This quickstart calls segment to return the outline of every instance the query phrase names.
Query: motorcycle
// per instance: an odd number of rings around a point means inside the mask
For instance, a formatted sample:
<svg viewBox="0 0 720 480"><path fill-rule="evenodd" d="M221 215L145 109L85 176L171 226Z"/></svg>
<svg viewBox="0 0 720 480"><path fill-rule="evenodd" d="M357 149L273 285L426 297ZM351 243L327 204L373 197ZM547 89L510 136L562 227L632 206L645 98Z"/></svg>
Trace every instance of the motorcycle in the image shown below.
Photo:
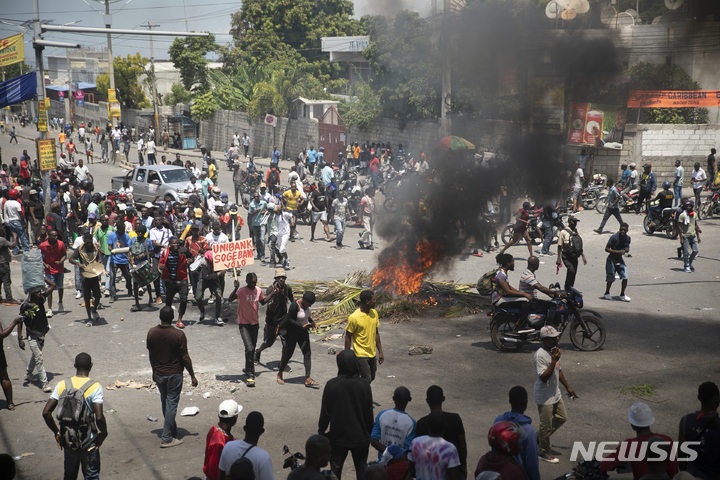
<svg viewBox="0 0 720 480"><path fill-rule="evenodd" d="M644 218L643 225L645 232L649 235L653 235L654 232L665 232L668 238L672 238L675 225L674 217L675 217L676 208L668 207L670 208L664 208L659 215L660 218L656 220L651 227L652 220L649 212Z"/></svg>
<svg viewBox="0 0 720 480"><path fill-rule="evenodd" d="M305 456L302 453L298 452L291 454L289 449L287 445L283 445L283 455L287 455L290 454L290 456L285 459L283 465L283 469L291 468L291 471L297 468L302 467L298 460L305 460Z"/></svg>
<svg viewBox="0 0 720 480"><path fill-rule="evenodd" d="M600 462L594 459L581 461L579 462L572 472L559 476L554 480L604 480L608 478L607 473L602 471L600 467Z"/></svg>
<svg viewBox="0 0 720 480"><path fill-rule="evenodd" d="M629 190L627 195L628 199L623 196L622 195L617 205L620 209L622 213L630 213L630 210L634 210L639 193L639 189ZM606 194L600 196L596 202L595 208L598 213L604 214L608 204L608 195ZM641 213L647 212L647 207L644 201L640 208Z"/></svg>
<svg viewBox="0 0 720 480"><path fill-rule="evenodd" d="M711 218L715 215L720 215L720 190L716 190L703 202L702 202L698 209L698 219L702 219Z"/></svg>
<svg viewBox="0 0 720 480"><path fill-rule="evenodd" d="M537 215L530 218L530 222L527 227L528 234L533 245L537 239L541 244L544 240L545 228L539 220L539 216ZM553 224L553 232L552 243L556 243L558 239L558 233L566 228L565 227L563 219L563 215L558 215ZM505 246L513 237L515 224L511 223L504 228L501 234L501 238ZM538 234L537 230L538 224L540 229L540 234Z"/></svg>
<svg viewBox="0 0 720 480"><path fill-rule="evenodd" d="M606 338L606 332L599 313L590 310L582 310L589 315L582 315L581 310L583 306L583 294L572 287L569 292L560 291L559 282L548 286L559 293L559 297L550 301L555 304L555 315L550 324L563 334L568 329L572 344L578 349L584 351L595 351L602 347ZM489 327L493 344L501 351L516 351L531 343L540 343L540 329L548 323L546 310L537 311L531 310L528 316L527 327L517 332L515 326L521 314L521 302L516 302L504 307L502 303L487 314L492 316Z"/></svg>

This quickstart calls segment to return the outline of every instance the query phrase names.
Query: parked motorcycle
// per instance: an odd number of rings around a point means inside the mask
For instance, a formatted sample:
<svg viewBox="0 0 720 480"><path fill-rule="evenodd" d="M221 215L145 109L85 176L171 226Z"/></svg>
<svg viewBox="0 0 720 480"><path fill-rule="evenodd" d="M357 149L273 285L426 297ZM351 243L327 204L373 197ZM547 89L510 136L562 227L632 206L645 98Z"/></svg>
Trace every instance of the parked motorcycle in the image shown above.
<svg viewBox="0 0 720 480"><path fill-rule="evenodd" d="M297 468L301 467L299 460L305 460L305 457L302 453L298 452L291 454L289 449L287 445L283 445L283 455L291 455L285 459L283 465L284 470L290 467L291 471Z"/></svg>
<svg viewBox="0 0 720 480"><path fill-rule="evenodd" d="M716 190L704 201L703 201L697 210L698 211L699 219L711 218L715 215L720 215L720 190Z"/></svg>
<svg viewBox="0 0 720 480"><path fill-rule="evenodd" d="M665 208L657 215L660 217L655 219L654 225L651 225L652 222L650 212L644 217L643 226L645 231L649 236L656 232L665 232L668 238L672 238L674 227L674 220L676 208Z"/></svg>
<svg viewBox="0 0 720 480"><path fill-rule="evenodd" d="M629 200L626 200L623 196L618 202L618 206L622 213L629 213L630 211L635 209L636 202L639 194L639 190L635 189L629 191L627 195ZM605 194L600 196L596 202L595 208L598 213L604 214L608 204L608 195ZM647 207L644 201L640 208L641 213L647 212Z"/></svg>
<svg viewBox="0 0 720 480"><path fill-rule="evenodd" d="M535 244L537 239L541 244L544 240L545 228L539 220L539 216L535 216L531 217L527 229L528 234L533 245ZM559 231L564 230L565 226L563 219L563 215L558 215L557 219L554 220L553 229L553 238L552 243L556 243L558 239L558 235ZM512 238L514 234L514 228L515 224L511 223L504 228L501 234L502 241L506 245ZM537 230L538 224L540 229L540 236L537 231Z"/></svg>
<svg viewBox="0 0 720 480"><path fill-rule="evenodd" d="M510 303L505 306L501 304L494 308L489 326L492 342L500 351L515 351L530 343L540 343L540 329L547 324L551 325L563 334L567 330L573 345L578 349L584 351L594 351L602 347L606 338L606 332L599 313L591 310L583 310L583 294L572 287L569 292L560 291L559 282L548 286L559 293L559 297L551 300L555 305L555 316L551 321L547 321L547 310L535 311L531 310L525 330L516 331L515 326L521 315L521 302Z"/></svg>

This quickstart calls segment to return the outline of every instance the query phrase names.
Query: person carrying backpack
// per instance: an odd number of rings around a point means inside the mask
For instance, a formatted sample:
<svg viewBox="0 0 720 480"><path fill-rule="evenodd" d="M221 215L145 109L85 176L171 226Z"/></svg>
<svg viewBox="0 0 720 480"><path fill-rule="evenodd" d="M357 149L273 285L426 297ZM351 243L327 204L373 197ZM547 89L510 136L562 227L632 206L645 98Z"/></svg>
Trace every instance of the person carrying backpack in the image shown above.
<svg viewBox="0 0 720 480"><path fill-rule="evenodd" d="M100 455L99 450L108 435L107 426L103 411L103 389L100 383L90 379L89 374L93 366L91 356L86 353L80 353L75 358L76 375L57 384L44 408L42 415L47 425L53 433L58 446L64 453L64 479L76 479L81 467L85 480L99 478L100 468ZM56 423L53 412L57 409L56 416L60 425Z"/></svg>
<svg viewBox="0 0 720 480"><path fill-rule="evenodd" d="M569 291L574 285L577 272L578 262L578 258L582 258L584 266L588 264L583 251L583 246L582 239L577 230L577 223L580 221L574 216L568 217L568 227L558 233L558 254L556 263L559 267L563 263L567 270L564 288L565 291Z"/></svg>
<svg viewBox="0 0 720 480"><path fill-rule="evenodd" d="M269 194L273 195L279 191L278 186L280 182L280 172L276 164L272 164L267 174L266 181L268 188Z"/></svg>

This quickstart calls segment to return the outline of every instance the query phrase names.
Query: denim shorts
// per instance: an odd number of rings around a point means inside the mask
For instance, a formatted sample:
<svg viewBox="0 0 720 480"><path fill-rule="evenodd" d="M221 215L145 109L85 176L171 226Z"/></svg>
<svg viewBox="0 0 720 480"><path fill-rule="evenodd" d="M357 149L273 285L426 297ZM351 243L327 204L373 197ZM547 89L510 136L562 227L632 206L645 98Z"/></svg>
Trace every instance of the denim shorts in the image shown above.
<svg viewBox="0 0 720 480"><path fill-rule="evenodd" d="M606 283L613 283L615 280L615 273L619 276L621 280L628 280L627 269L623 259L617 260L608 257L606 261Z"/></svg>
<svg viewBox="0 0 720 480"><path fill-rule="evenodd" d="M60 290L64 289L63 288L64 276L64 272L59 272L61 273L53 274L45 274L45 277L55 283L55 289Z"/></svg>

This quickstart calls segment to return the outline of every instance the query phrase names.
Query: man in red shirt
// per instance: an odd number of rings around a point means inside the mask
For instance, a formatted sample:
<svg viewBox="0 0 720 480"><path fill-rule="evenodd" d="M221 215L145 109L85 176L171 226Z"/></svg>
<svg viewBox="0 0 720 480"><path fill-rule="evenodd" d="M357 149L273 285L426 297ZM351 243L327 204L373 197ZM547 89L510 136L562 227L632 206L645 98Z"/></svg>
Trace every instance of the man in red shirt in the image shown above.
<svg viewBox="0 0 720 480"><path fill-rule="evenodd" d="M30 182L31 176L28 166L28 161L26 156L26 159L22 160L20 166L20 175L22 179L22 184L26 186L30 186Z"/></svg>
<svg viewBox="0 0 720 480"><path fill-rule="evenodd" d="M380 168L380 162L377 156L375 154L370 162L371 175L373 184L373 189L377 190L378 186L378 175Z"/></svg>
<svg viewBox="0 0 720 480"><path fill-rule="evenodd" d="M211 249L205 237L201 235L202 228L202 224L200 220L194 220L190 229L190 236L185 241L185 248L190 252L191 264L200 256L204 255L205 252ZM193 295L195 296L200 276L199 270L194 272L190 268L187 274L189 274Z"/></svg>
<svg viewBox="0 0 720 480"><path fill-rule="evenodd" d="M51 230L47 233L48 239L39 245L43 257L44 271L46 277L55 283L55 287L58 291L58 307L57 311L63 311L63 292L64 270L64 262L67 257L67 252L65 244L58 239L57 231ZM53 299L52 289L47 295L48 304L47 317L53 317L52 307Z"/></svg>
<svg viewBox="0 0 720 480"><path fill-rule="evenodd" d="M258 318L258 303L264 305L268 302L261 288L257 287L257 275L251 272L246 275L246 286L239 289L239 281L235 280L235 288L228 298L228 302L232 302L236 298L238 299L237 318L240 334L244 344L245 350L245 367L243 370L247 377L247 386L254 386L255 377L254 364L254 359L259 327Z"/></svg>
<svg viewBox="0 0 720 480"><path fill-rule="evenodd" d="M601 463L601 470L605 472L615 469L622 463L628 461L628 457L633 457L629 462L632 469L634 480L638 480L650 471L646 460L647 456L648 441L653 437L659 437L664 442L674 442L671 438L666 435L651 432L650 426L656 421L650 409L646 404L639 402L631 405L628 415L629 422L637 436L623 441L613 453L603 459ZM677 458L665 460L665 471L672 479L679 471Z"/></svg>
<svg viewBox="0 0 720 480"><path fill-rule="evenodd" d="M204 463L203 470L208 480L218 480L220 475L218 466L221 454L226 444L235 439L231 433L231 429L237 422L239 412L243 409L233 399L223 401L220 405L218 414L219 420L218 424L212 427L208 433L206 439L205 459Z"/></svg>

